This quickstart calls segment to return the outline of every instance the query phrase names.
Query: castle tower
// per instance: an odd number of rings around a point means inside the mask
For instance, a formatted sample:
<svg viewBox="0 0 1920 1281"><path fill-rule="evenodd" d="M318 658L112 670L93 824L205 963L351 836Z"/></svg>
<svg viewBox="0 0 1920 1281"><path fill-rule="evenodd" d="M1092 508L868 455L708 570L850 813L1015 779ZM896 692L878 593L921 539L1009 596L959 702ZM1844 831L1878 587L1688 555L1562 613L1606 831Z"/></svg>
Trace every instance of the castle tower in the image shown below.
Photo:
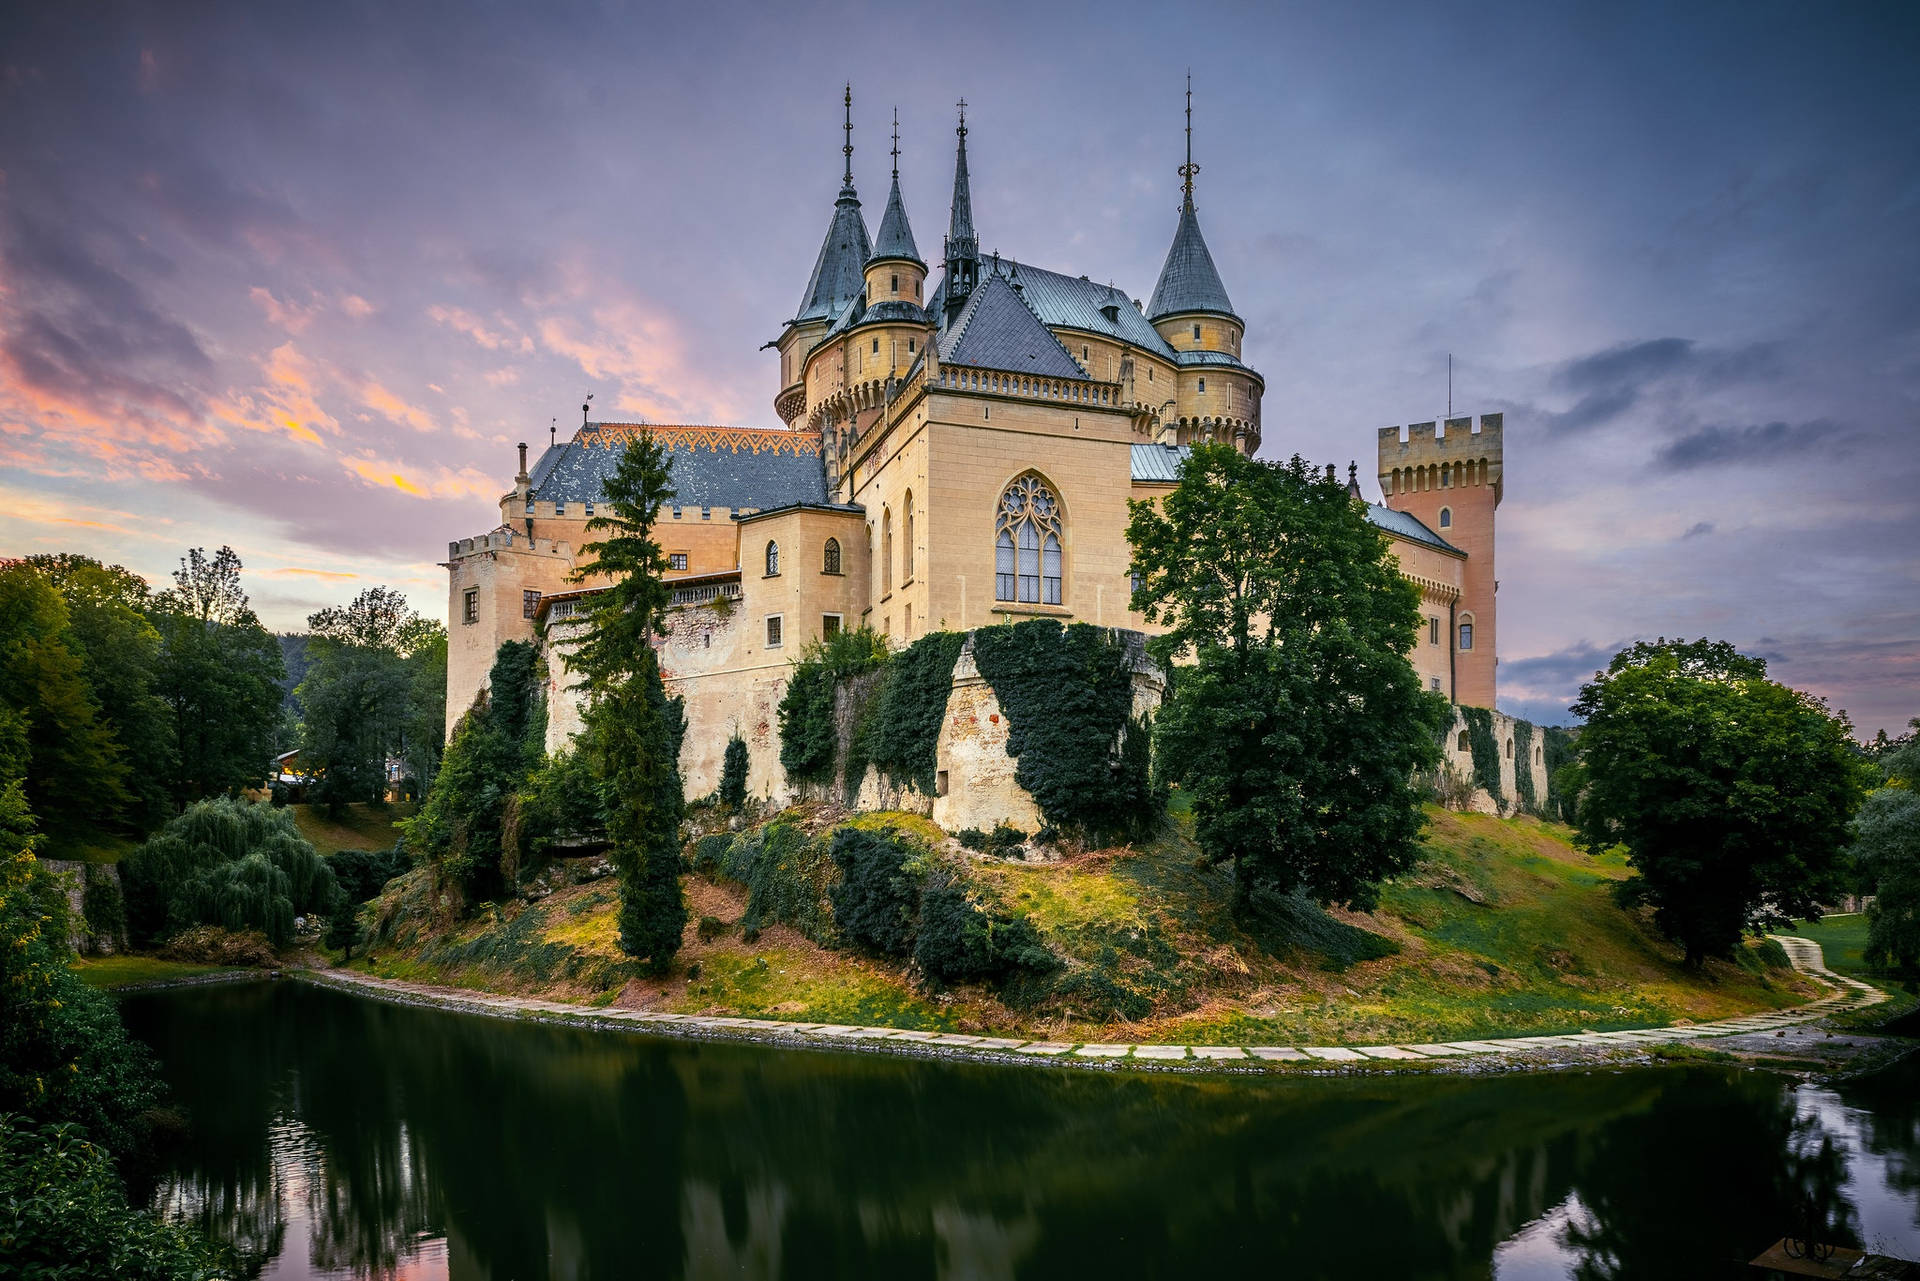
<svg viewBox="0 0 1920 1281"><path fill-rule="evenodd" d="M949 319L956 315L978 282L980 265L978 241L971 209L970 183L965 143L967 132L964 114L966 104L963 98L959 104L958 140L953 195L950 210L950 225L944 247L945 269L945 307Z"/></svg>
<svg viewBox="0 0 1920 1281"><path fill-rule="evenodd" d="M917 317L924 324L924 314L921 310L927 266L919 255L901 195L898 162L898 122L896 109L894 122L892 183L888 201L871 254L865 264L866 301L869 308L885 303L903 303L913 306Z"/></svg>
<svg viewBox="0 0 1920 1281"><path fill-rule="evenodd" d="M781 355L781 389L774 402L775 412L790 426L803 411L806 401L803 382L805 356L824 336L834 321L859 294L864 282L864 267L873 250L851 173L851 84L844 89L845 130L843 182L828 229L799 308L774 344Z"/></svg>
<svg viewBox="0 0 1920 1281"><path fill-rule="evenodd" d="M1434 422L1410 424L1405 430L1391 426L1378 431L1378 477L1386 507L1411 514L1465 555L1459 600L1453 607L1448 636L1455 703L1493 709L1497 693L1495 515L1503 490L1502 440L1503 414L1482 414L1476 427L1473 417L1448 418L1439 432Z"/></svg>
<svg viewBox="0 0 1920 1281"><path fill-rule="evenodd" d="M1226 433L1242 452L1251 453L1258 443L1257 398L1252 382L1215 372L1209 392L1207 366L1223 356L1227 366L1238 368L1245 324L1234 310L1201 231L1194 199L1194 178L1201 168L1192 160L1192 95L1189 75L1186 112L1186 162L1181 167L1183 201L1175 235L1146 314L1166 342L1183 358L1178 388L1178 417L1183 424L1199 424L1199 432L1189 427L1184 436L1195 439Z"/></svg>

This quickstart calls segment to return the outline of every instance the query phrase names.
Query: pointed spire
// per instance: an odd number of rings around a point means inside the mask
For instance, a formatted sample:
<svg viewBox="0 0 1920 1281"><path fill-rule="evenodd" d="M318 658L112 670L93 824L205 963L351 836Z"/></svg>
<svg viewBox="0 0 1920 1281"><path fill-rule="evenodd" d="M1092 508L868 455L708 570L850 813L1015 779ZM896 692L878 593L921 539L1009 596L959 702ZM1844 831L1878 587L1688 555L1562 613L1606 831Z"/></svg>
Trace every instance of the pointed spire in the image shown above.
<svg viewBox="0 0 1920 1281"><path fill-rule="evenodd" d="M853 180L851 172L851 157L853 153L851 113L851 86L849 81L846 86L844 99L845 109L845 141L842 149L845 159L845 166L843 176L843 194L851 194L853 190Z"/></svg>
<svg viewBox="0 0 1920 1281"><path fill-rule="evenodd" d="M967 105L963 97L958 104L957 150L953 195L950 211L950 225L945 245L946 278L944 286L946 306L950 317L956 314L977 282L979 275L978 239L972 217L969 175L965 143L967 132L964 112Z"/></svg>
<svg viewBox="0 0 1920 1281"><path fill-rule="evenodd" d="M893 149L893 181L888 201L869 262L888 258L908 260L923 265L910 226L901 195L898 164L898 122L896 108L894 116Z"/></svg>
<svg viewBox="0 0 1920 1281"><path fill-rule="evenodd" d="M871 243L851 173L851 89L848 83L843 100L845 106L843 154L845 158L842 187L837 198L832 218L794 322L836 318L864 287L864 266L871 253Z"/></svg>
<svg viewBox="0 0 1920 1281"><path fill-rule="evenodd" d="M1201 232L1193 199L1193 178L1200 168L1192 160L1191 101L1191 78L1189 74L1187 93L1187 161L1180 169L1183 196L1179 224L1147 311L1149 319L1156 321L1166 316L1192 312L1208 312L1236 315Z"/></svg>

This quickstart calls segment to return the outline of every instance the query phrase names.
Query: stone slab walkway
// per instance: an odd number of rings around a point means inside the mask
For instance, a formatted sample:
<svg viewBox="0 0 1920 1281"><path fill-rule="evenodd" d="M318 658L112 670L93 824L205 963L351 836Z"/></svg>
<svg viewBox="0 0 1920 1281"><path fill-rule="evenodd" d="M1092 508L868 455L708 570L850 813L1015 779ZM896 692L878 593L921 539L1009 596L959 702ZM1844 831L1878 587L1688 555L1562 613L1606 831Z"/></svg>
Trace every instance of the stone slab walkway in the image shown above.
<svg viewBox="0 0 1920 1281"><path fill-rule="evenodd" d="M1664 1027L1435 1043L1333 1046L1219 1046L1043 1041L889 1028L834 1025L731 1016L702 1016L594 1007L418 984L339 970L305 972L304 979L389 1000L468 1012L615 1027L643 1027L663 1034L817 1045L856 1041L901 1052L940 1052L976 1058L1046 1060L1092 1066L1130 1060L1162 1066L1233 1068L1265 1063L1342 1064L1383 1061L1399 1064L1433 1060L1458 1061L1533 1051L1631 1048L1753 1034L1786 1028L1887 999L1878 988L1827 969L1820 945L1804 938L1775 935L1796 968L1829 988L1828 995L1802 1006L1704 1023L1684 1023Z"/></svg>

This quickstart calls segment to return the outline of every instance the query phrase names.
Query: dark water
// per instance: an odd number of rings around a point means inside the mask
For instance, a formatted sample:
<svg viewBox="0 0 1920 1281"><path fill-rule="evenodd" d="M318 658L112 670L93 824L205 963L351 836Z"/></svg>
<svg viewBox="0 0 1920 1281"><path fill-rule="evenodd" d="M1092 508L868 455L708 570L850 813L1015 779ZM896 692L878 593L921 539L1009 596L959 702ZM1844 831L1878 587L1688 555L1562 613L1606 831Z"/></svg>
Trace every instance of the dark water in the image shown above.
<svg viewBox="0 0 1920 1281"><path fill-rule="evenodd" d="M128 1022L158 1050L194 1129L156 1203L243 1244L268 1277L548 1278L657 1277L1153 1277L1686 1278L1751 1275L1737 1265L1788 1231L1814 1191L1831 1230L1903 1255L1920 1256L1920 1069L1910 1066L1834 1090L1712 1068L1459 1079L1255 1080L1157 1077L699 1044L543 1027L401 1008L286 982L179 990L127 999Z"/></svg>

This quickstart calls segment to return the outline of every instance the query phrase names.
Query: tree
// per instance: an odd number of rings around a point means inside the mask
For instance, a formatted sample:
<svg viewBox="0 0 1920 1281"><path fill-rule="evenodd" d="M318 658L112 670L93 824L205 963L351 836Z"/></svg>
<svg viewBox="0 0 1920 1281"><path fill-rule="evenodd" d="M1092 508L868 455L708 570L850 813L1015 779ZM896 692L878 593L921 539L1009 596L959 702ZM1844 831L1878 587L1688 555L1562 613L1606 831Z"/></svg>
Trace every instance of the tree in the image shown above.
<svg viewBox="0 0 1920 1281"><path fill-rule="evenodd" d="M407 716L401 734L401 756L419 795L424 796L438 773L446 737L446 698L448 659L448 636L444 625L432 620L424 633L417 635L405 659L411 688Z"/></svg>
<svg viewBox="0 0 1920 1281"><path fill-rule="evenodd" d="M605 577L610 587L591 596L586 622L575 633L571 661L589 695L587 719L595 771L608 801L606 821L621 885L620 940L622 948L658 974L668 970L684 930L686 911L681 885L679 828L684 804L677 752L685 724L676 705L665 696L652 637L669 597L663 579L669 563L653 532L661 504L673 495L666 452L646 433L630 442L604 490L604 501L586 529L601 538L584 546L592 559L575 571L576 579Z"/></svg>
<svg viewBox="0 0 1920 1281"><path fill-rule="evenodd" d="M84 665L74 643L68 608L59 592L29 563L16 563L0 570L0 709L10 714L24 754L19 772L26 799L43 824L60 830L85 829L117 817L127 804L127 764L85 678Z"/></svg>
<svg viewBox="0 0 1920 1281"><path fill-rule="evenodd" d="M1865 959L1874 967L1907 976L1920 975L1920 737L1910 733L1878 753L1885 783L1867 796L1855 820L1853 855L1863 878L1871 885L1874 898L1868 907L1869 939ZM1911 722L1914 730L1920 732L1920 717Z"/></svg>
<svg viewBox="0 0 1920 1281"><path fill-rule="evenodd" d="M421 730L413 702L423 691L410 658L416 649L437 649L444 664L444 628L415 614L401 594L381 586L363 590L348 607L327 607L309 616L308 673L296 690L302 710L302 765L318 777L317 794L332 810L349 801L382 801L386 795L388 758L405 754L409 730ZM444 715L444 686L434 705ZM437 744L441 727L437 722L430 733Z"/></svg>
<svg viewBox="0 0 1920 1281"><path fill-rule="evenodd" d="M359 903L343 892L328 919L327 930L323 940L326 946L341 951L343 962L352 960L352 950L358 939L358 917Z"/></svg>
<svg viewBox="0 0 1920 1281"><path fill-rule="evenodd" d="M172 809L165 782L172 772L173 743L167 706L156 690L161 637L147 616L153 600L146 580L118 565L107 566L86 556L63 553L29 557L29 561L60 594L67 607L70 644L81 663L82 674L126 765L129 815L136 831L144 832L164 821Z"/></svg>
<svg viewBox="0 0 1920 1281"><path fill-rule="evenodd" d="M173 744L169 789L176 805L257 785L266 773L282 698L283 662L278 641L260 625L239 582L240 560L229 546L209 559L201 548L192 549L174 575L175 587L157 597L152 620L162 639L157 674L158 692L168 706Z"/></svg>
<svg viewBox="0 0 1920 1281"><path fill-rule="evenodd" d="M1576 823L1580 844L1593 854L1623 844L1636 874L1621 886L1626 902L1651 904L1658 926L1684 948L1689 966L1730 954L1744 933L1819 915L1819 902L1840 888L1849 821L1859 804L1868 772L1850 741L1847 717L1830 713L1823 702L1767 679L1765 660L1740 654L1727 642L1661 640L1631 644L1583 689L1572 710L1584 718L1576 783L1582 790Z"/></svg>
<svg viewBox="0 0 1920 1281"><path fill-rule="evenodd" d="M717 795L721 804L731 809L739 809L746 801L749 758L748 747L744 739L736 733L729 741L725 750L722 775Z"/></svg>
<svg viewBox="0 0 1920 1281"><path fill-rule="evenodd" d="M1155 754L1161 773L1192 792L1197 839L1210 859L1233 865L1235 912L1244 920L1260 916L1280 898L1303 891L1321 902L1371 908L1379 880L1413 865L1423 817L1413 777L1436 761L1446 702L1423 689L1407 658L1420 622L1418 590L1391 563L1387 540L1343 486L1296 457L1284 464L1258 463L1225 445L1197 445L1183 465L1179 485L1159 504L1130 502L1136 608L1167 629L1149 647L1170 674L1170 693L1156 724Z"/></svg>

